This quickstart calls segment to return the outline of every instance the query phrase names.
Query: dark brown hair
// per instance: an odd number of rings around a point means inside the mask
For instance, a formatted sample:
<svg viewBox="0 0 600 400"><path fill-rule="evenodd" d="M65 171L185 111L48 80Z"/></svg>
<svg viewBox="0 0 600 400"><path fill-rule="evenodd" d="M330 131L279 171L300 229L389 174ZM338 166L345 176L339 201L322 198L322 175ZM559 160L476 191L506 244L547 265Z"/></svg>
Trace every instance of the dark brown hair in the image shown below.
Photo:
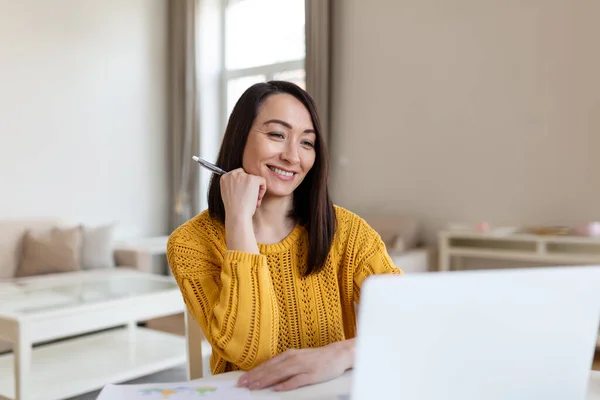
<svg viewBox="0 0 600 400"><path fill-rule="evenodd" d="M327 151L320 122L314 101L307 92L295 84L287 81L270 81L265 83L257 83L247 89L238 100L230 115L217 160L216 165L225 170L230 171L242 167L244 151L251 128L262 104L270 95L282 93L292 95L302 103L310 113L316 136L315 150L316 155L314 165L294 193L292 216L305 228L308 234L309 248L306 268L301 272L305 276L318 272L323 268L333 241L336 224L335 213L328 189L329 164ZM220 176L213 174L210 183L208 198L208 207L210 215L223 223L225 222L225 210L220 191Z"/></svg>

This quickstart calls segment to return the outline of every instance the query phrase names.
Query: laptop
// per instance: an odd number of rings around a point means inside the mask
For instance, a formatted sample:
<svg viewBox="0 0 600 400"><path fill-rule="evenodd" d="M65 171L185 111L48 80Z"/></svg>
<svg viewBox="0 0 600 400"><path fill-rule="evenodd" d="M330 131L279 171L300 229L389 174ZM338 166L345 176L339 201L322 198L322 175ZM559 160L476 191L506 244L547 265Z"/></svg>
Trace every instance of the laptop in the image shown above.
<svg viewBox="0 0 600 400"><path fill-rule="evenodd" d="M374 276L366 280L362 289L351 396L352 400L382 399L427 400L585 400L588 381L598 334L600 315L600 266L568 266L515 269L413 274L398 276Z"/></svg>

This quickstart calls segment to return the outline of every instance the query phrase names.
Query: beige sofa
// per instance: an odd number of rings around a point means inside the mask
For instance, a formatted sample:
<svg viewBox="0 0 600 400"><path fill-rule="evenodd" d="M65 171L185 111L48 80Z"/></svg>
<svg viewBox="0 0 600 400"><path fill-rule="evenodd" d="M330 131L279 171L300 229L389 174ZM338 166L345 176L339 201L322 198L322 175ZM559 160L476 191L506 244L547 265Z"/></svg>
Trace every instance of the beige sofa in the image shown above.
<svg viewBox="0 0 600 400"><path fill-rule="evenodd" d="M24 238L27 232L34 234L42 234L49 231L54 227L63 227L69 225L58 219L31 219L27 220L0 220L0 285L4 282L13 282L23 278L16 277L22 256L23 244ZM143 270L148 267L139 265L141 260L145 262L146 258L143 254L130 249L115 249L112 251L114 262L113 267L125 267ZM60 275L60 272L41 275L37 275L35 279L50 279ZM5 342L0 339L0 353L4 352L10 349L9 343ZM72 273L85 273L88 271L81 268L81 271L69 272Z"/></svg>

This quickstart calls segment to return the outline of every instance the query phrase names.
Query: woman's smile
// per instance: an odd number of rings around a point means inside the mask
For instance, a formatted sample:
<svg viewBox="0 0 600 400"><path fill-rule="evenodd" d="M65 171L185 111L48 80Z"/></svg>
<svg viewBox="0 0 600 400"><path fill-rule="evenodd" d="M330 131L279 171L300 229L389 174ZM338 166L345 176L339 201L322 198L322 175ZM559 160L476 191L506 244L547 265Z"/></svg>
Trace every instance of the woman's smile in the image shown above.
<svg viewBox="0 0 600 400"><path fill-rule="evenodd" d="M287 182L295 180L294 179L296 174L295 172L276 167L274 166L269 165L266 167L268 167L274 176L283 181L287 181Z"/></svg>

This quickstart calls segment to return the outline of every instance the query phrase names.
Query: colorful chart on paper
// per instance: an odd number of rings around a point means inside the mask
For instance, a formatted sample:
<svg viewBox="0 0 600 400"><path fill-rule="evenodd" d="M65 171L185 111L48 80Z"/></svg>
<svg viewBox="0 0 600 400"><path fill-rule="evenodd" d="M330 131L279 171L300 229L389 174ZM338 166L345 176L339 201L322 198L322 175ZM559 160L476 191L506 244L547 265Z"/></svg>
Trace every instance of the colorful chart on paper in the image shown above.
<svg viewBox="0 0 600 400"><path fill-rule="evenodd" d="M107 384L101 392L97 400L218 400L222 399L233 400L241 400L278 399L278 396L268 396L254 395L250 390L243 388L238 388L233 381L217 381L196 383L192 382L128 385L130 384L118 385Z"/></svg>
<svg viewBox="0 0 600 400"><path fill-rule="evenodd" d="M186 397L198 397L209 398L209 394L216 393L219 387L214 386L203 386L181 386L169 388L155 387L143 389L139 389L140 394L147 398L174 399L174 397L181 397L177 395L186 395Z"/></svg>

